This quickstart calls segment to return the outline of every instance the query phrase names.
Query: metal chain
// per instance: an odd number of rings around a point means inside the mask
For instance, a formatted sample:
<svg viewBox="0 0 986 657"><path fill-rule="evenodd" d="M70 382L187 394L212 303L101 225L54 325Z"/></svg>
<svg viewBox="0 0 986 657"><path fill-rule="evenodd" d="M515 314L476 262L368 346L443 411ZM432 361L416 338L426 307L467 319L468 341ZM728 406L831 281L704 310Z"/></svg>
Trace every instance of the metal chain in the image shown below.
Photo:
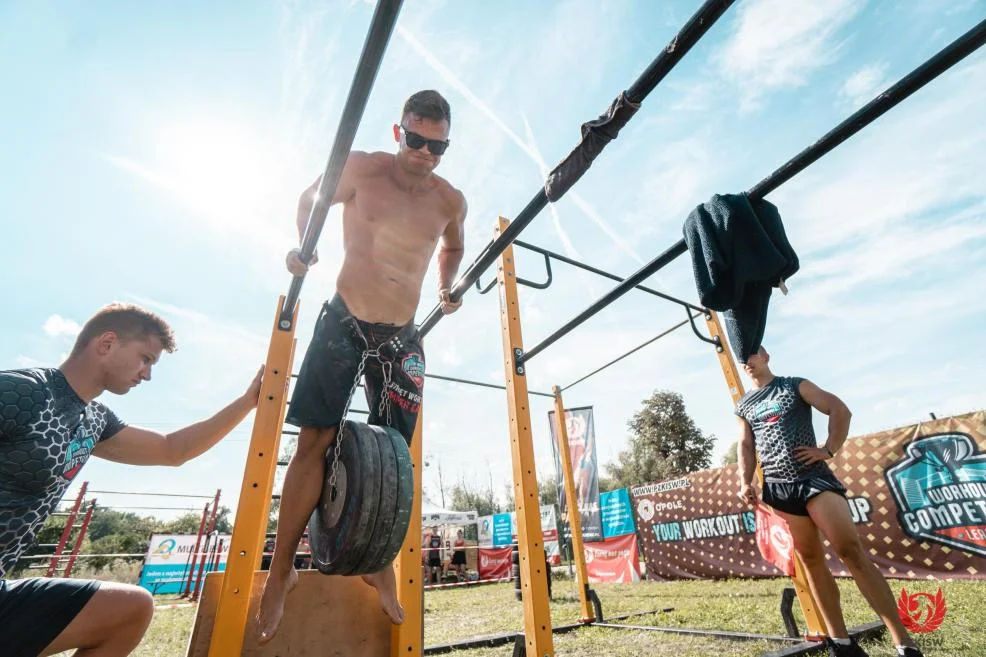
<svg viewBox="0 0 986 657"><path fill-rule="evenodd" d="M379 347L375 349L369 349L369 342L357 326L356 331L366 346L362 353L353 384L345 404L335 440L332 465L329 480L329 489L334 489L336 484L338 468L345 423L353 397L359 385L360 380L364 373L367 359L373 356L381 365L383 376L383 385L380 402L378 406L378 415L386 417L386 425L391 426L391 407L389 397L387 393L392 373L392 362L381 358L379 351Z"/></svg>
<svg viewBox="0 0 986 657"><path fill-rule="evenodd" d="M329 480L329 485L330 489L334 489L336 484L338 467L345 424L346 419L348 415L350 405L364 371L366 361L371 352L364 351L357 369L353 384L346 402L335 440L334 453Z"/></svg>

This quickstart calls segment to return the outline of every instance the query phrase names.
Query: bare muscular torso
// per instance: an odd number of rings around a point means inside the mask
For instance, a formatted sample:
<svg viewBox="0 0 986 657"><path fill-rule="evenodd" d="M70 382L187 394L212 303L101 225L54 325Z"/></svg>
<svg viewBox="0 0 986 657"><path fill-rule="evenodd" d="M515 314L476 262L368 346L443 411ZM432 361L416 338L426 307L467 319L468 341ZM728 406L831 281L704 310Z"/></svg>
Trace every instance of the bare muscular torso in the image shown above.
<svg viewBox="0 0 986 657"><path fill-rule="evenodd" d="M343 222L344 260L337 279L337 290L354 316L367 322L403 325L412 321L420 299L422 283L439 240L452 222L457 222L462 209L462 196L447 181L433 174L422 188L409 191L399 185L394 170L394 156L386 153L353 153L344 176L353 194L344 201Z"/></svg>

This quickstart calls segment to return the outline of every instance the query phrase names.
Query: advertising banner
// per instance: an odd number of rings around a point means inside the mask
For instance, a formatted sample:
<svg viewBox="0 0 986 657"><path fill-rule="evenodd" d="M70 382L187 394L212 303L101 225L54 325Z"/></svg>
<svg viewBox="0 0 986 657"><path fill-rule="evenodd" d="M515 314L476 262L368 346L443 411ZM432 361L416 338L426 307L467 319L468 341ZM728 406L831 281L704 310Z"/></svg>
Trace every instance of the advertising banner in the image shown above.
<svg viewBox="0 0 986 657"><path fill-rule="evenodd" d="M600 494L600 509L603 534L604 538L608 538L633 534L635 530L633 510L628 489L624 488Z"/></svg>
<svg viewBox="0 0 986 657"><path fill-rule="evenodd" d="M153 594L174 594L182 592L191 568L192 555L198 535L164 535L154 534L151 538L138 585L146 589ZM211 555L204 553L205 543L204 536L199 547L203 554L197 556L194 579L202 566L204 556L212 556L203 572L211 572L214 564L214 551ZM223 548L219 558L218 570L225 570L231 536L227 535L219 535L218 540L222 541Z"/></svg>
<svg viewBox="0 0 986 657"><path fill-rule="evenodd" d="M583 537L585 541L597 541L603 538L599 505L598 468L592 406L565 410L565 419L569 445L569 450L581 519ZM548 415L551 437L552 452L554 457L559 506L561 511L562 519L566 517L566 498L564 494L563 477L556 433L555 411L550 411ZM570 536L566 528L566 539Z"/></svg>
<svg viewBox="0 0 986 657"><path fill-rule="evenodd" d="M834 474L847 486L849 508L865 551L885 576L906 579L946 578L955 579L982 579L986 570L986 410L848 439L831 463ZM697 472L678 479L631 488L631 497L642 550L646 559L649 578L664 579L778 576L782 572L764 560L757 546L755 510L738 500L739 482L736 465ZM850 575L836 555L829 550L829 565L838 576ZM775 541L773 547L785 547Z"/></svg>
<svg viewBox="0 0 986 657"><path fill-rule="evenodd" d="M604 582L619 583L630 583L640 581L639 555L637 539L635 534L610 538L600 542L585 543L585 557L588 579L590 583Z"/></svg>
<svg viewBox="0 0 986 657"><path fill-rule="evenodd" d="M510 578L512 573L512 550L510 546L502 548L479 548L478 571L481 580Z"/></svg>

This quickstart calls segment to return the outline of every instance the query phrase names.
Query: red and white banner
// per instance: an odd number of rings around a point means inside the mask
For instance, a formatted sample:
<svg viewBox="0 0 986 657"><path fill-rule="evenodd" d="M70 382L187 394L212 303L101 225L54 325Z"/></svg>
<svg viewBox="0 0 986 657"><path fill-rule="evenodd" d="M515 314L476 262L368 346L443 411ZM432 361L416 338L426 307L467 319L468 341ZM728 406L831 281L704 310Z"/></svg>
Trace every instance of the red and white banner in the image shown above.
<svg viewBox="0 0 986 657"><path fill-rule="evenodd" d="M636 534L610 538L603 541L584 544L588 579L590 583L604 582L621 583L640 582L639 554Z"/></svg>
<svg viewBox="0 0 986 657"><path fill-rule="evenodd" d="M786 522L769 507L762 503L758 503L755 510L756 520L756 539L759 550L764 559L789 576L794 576L795 568L793 552L793 540Z"/></svg>
<svg viewBox="0 0 986 657"><path fill-rule="evenodd" d="M494 579L506 579L511 577L512 573L512 548L508 546L500 548L479 548L478 565L478 571L480 580Z"/></svg>

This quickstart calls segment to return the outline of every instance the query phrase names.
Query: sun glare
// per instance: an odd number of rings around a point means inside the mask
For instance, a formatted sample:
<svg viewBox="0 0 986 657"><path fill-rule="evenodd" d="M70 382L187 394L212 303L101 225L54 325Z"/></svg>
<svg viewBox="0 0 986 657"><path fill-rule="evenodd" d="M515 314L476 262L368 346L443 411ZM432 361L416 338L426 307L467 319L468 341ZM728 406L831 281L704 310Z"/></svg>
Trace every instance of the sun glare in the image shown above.
<svg viewBox="0 0 986 657"><path fill-rule="evenodd" d="M197 215L226 229L242 232L252 232L260 229L272 219L271 214L278 211L277 206L283 198L284 173L279 164L283 159L276 157L270 142L258 137L245 125L227 121L196 120L179 122L161 127L157 134L157 155L154 167L169 182L168 187Z"/></svg>

